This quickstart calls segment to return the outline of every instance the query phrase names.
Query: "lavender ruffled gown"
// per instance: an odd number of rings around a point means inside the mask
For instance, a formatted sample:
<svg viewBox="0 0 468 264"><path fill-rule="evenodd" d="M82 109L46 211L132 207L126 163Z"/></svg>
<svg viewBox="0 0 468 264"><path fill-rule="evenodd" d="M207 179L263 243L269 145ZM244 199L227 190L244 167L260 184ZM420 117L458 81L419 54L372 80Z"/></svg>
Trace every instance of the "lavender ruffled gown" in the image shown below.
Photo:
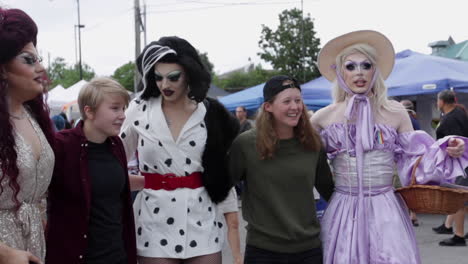
<svg viewBox="0 0 468 264"><path fill-rule="evenodd" d="M391 183L396 165L400 179L403 185L409 185L412 168L418 157L424 155L419 167L416 179L418 183L438 183L444 181L453 181L456 176L464 175L463 168L468 166L468 156L466 152L462 158L456 159L449 157L446 153L445 149L447 145L448 137L435 142L427 133L421 131L409 132L400 134L392 127L380 124L375 125L373 131L374 139L372 149L362 152L356 156L356 137L356 125L333 124L320 131L335 175L336 190L323 217L322 224L322 238L324 246L324 264L417 264L421 262L413 228L409 218L407 207L401 197L395 193ZM360 161L363 169L357 169ZM468 147L466 139L462 138Z"/></svg>

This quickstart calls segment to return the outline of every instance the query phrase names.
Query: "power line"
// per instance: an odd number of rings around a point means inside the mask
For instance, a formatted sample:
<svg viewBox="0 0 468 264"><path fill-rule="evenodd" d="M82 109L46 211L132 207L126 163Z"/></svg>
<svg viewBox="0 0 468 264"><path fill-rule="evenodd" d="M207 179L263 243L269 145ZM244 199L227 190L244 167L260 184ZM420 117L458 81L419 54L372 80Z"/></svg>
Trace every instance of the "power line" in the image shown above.
<svg viewBox="0 0 468 264"><path fill-rule="evenodd" d="M258 3L220 3L216 6L208 6L191 8L181 9L166 10L156 11L150 11L146 13L151 14L155 14L153 13L162 14L180 12L188 12L193 11L210 9L227 7L240 6L244 6L265 5L279 5L295 3L300 3L300 1L290 1L288 2L278 2Z"/></svg>

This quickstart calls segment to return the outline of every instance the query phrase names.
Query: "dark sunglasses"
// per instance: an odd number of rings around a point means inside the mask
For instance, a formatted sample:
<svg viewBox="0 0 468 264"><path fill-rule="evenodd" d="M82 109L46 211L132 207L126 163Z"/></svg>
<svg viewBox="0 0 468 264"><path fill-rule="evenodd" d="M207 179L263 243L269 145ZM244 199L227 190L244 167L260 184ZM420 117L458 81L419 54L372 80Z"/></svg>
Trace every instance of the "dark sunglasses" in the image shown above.
<svg viewBox="0 0 468 264"><path fill-rule="evenodd" d="M177 82L180 78L182 74L182 71L177 70L169 73L165 76L169 81L173 82ZM158 82L162 81L164 77L160 73L156 72L155 73L155 80Z"/></svg>
<svg viewBox="0 0 468 264"><path fill-rule="evenodd" d="M373 66L374 65L370 62L366 61L359 63L359 64L353 61L349 61L345 62L344 66L347 71L352 72L356 70L363 71L367 71L372 70Z"/></svg>
<svg viewBox="0 0 468 264"><path fill-rule="evenodd" d="M21 52L17 57L22 59L23 60L25 64L30 65L35 65L36 63L40 63L42 62L42 58L40 56L36 56L28 52Z"/></svg>

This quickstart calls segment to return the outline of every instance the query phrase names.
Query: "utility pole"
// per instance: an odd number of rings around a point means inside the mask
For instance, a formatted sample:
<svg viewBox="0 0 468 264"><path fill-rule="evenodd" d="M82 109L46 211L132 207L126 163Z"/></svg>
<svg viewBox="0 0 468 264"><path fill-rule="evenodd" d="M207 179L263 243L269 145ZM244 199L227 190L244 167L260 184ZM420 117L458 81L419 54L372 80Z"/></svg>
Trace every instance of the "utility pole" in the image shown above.
<svg viewBox="0 0 468 264"><path fill-rule="evenodd" d="M305 79L305 47L304 32L304 21L303 4L303 0L301 0L301 17L302 15L301 24L301 31L302 49L302 65L303 77L302 82L303 84L306 80Z"/></svg>
<svg viewBox="0 0 468 264"><path fill-rule="evenodd" d="M144 46L148 45L147 44L147 31L146 14L146 1L144 0L143 15L144 19L143 22L144 20L142 27L143 25L144 39Z"/></svg>
<svg viewBox="0 0 468 264"><path fill-rule="evenodd" d="M79 0L77 0L77 4L78 22L78 26L77 24L78 32L79 52L79 66L80 80L82 80L83 79L82 64L81 44L81 28L82 28L86 27L80 23L80 7Z"/></svg>
<svg viewBox="0 0 468 264"><path fill-rule="evenodd" d="M134 4L135 34L135 63L139 55L140 55L141 51L140 31L141 25L141 15L140 11L139 0L134 0ZM141 77L138 72L138 69L136 63L135 64L135 68L134 73L135 71L134 78L134 91L136 94L138 84L141 78Z"/></svg>

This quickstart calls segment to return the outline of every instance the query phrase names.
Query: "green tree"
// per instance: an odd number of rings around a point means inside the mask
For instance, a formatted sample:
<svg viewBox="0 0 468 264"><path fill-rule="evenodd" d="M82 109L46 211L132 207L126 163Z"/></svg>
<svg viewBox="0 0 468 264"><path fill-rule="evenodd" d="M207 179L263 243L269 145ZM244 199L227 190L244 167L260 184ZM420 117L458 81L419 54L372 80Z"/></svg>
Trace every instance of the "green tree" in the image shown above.
<svg viewBox="0 0 468 264"><path fill-rule="evenodd" d="M135 63L133 62L129 62L125 64L116 69L111 77L118 81L123 87L129 91L133 92L134 90L134 81L135 67Z"/></svg>
<svg viewBox="0 0 468 264"><path fill-rule="evenodd" d="M66 63L64 59L60 57L56 57L51 64L50 68L47 70L49 78L51 81L51 89L59 84L66 88L67 88L79 81L80 79L79 65L77 64L70 66ZM94 77L95 73L93 69L88 65L82 62L82 67L83 79L88 81Z"/></svg>
<svg viewBox="0 0 468 264"><path fill-rule="evenodd" d="M267 70L263 69L259 63L252 71L248 72L235 72L226 78L221 79L216 76L213 81L214 84L219 87L226 90L233 91L231 92L237 91L260 84L266 81L273 76L279 74L279 72L275 70Z"/></svg>
<svg viewBox="0 0 468 264"><path fill-rule="evenodd" d="M314 24L309 14L303 18L301 10L296 8L289 10L285 10L279 14L280 23L277 29L273 30L262 24L262 31L260 40L258 43L262 51L257 54L265 61L271 63L274 69L278 70L282 73L293 76L303 83L320 76L316 63L319 50L320 40L316 35L314 28Z"/></svg>

